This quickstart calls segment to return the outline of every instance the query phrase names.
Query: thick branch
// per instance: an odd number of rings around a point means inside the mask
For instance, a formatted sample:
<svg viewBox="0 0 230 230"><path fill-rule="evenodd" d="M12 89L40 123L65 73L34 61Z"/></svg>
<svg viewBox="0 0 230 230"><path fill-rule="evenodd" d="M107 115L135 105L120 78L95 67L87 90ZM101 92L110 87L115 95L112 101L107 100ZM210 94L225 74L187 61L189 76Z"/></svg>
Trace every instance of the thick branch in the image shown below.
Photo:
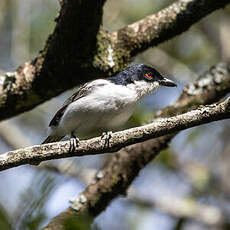
<svg viewBox="0 0 230 230"><path fill-rule="evenodd" d="M189 29L190 27L201 19L215 10L223 7L229 3L229 0L216 1L214 0L181 0L174 3L168 7L153 15L151 15L139 21L125 27L114 34L118 37L118 43L127 50L129 50L132 56L142 51L151 46L155 46L160 43L170 39L183 32Z"/></svg>
<svg viewBox="0 0 230 230"><path fill-rule="evenodd" d="M45 229L47 230L56 229L63 229L63 223L72 217L80 217L79 218L87 212L92 216L96 216L104 210L104 209L112 199L121 194L125 194L128 187L137 175L141 169L157 155L158 155L161 150L167 147L169 142L174 135L175 134L168 135L124 148L112 157L108 164L105 168L98 173L98 176L86 190L76 198L75 207L80 207L80 209L77 213L74 209L69 208L54 218ZM211 103L224 96L228 92L230 91L230 75L229 66L225 64L219 64L208 71L197 81L192 84L189 84L184 90L181 96L173 105L162 110L159 114L161 116L169 116L177 114L183 111L187 111L193 107L193 105Z"/></svg>
<svg viewBox="0 0 230 230"><path fill-rule="evenodd" d="M6 119L23 112L29 110L64 91L84 82L119 71L127 64L131 57L149 47L165 41L183 32L196 22L211 12L225 6L230 1L226 0L213 1L215 0L180 0L165 9L154 15L149 16L142 20L126 27L114 33L110 33L99 27L101 23L103 0L93 1L68 0L63 2L59 17L57 19L57 24L53 33L49 38L44 49L36 59L30 62L27 62L19 67L16 72L10 73L0 76L0 120Z"/></svg>
<svg viewBox="0 0 230 230"><path fill-rule="evenodd" d="M36 58L32 62L27 62L19 67L16 72L10 73L0 76L0 120L8 118L33 108L37 105L78 84L88 81L93 78L99 73L96 70L92 71L92 62L97 49L96 44L96 37L102 21L102 8L105 0L92 1L88 0L83 1L79 0L67 0L63 2L59 15L56 19L57 23L53 33L49 37L44 48ZM93 76L91 76L90 72L93 72Z"/></svg>
<svg viewBox="0 0 230 230"><path fill-rule="evenodd" d="M138 193L134 186L131 185L127 192L127 197L129 201L142 207L150 208L150 209L154 208L161 211L166 213L176 218L180 218L193 219L199 221L204 224L210 226L215 227L219 227L224 225L228 223L224 212L220 209L216 207L208 205L201 204L197 202L191 197L186 198L174 197L162 197L160 196L153 198L146 197ZM47 170L51 172L57 173L65 176L81 180L84 184L89 185L95 177L96 173L97 173L96 169L81 169L80 171L76 171L76 164L72 161L68 162L64 161L57 164L49 162L41 164L41 167L36 167L37 170ZM190 169L188 169L189 173L193 173ZM184 168L184 165L179 166ZM100 171L98 174L100 178ZM75 202L75 199L72 200ZM176 167L178 166L176 163Z"/></svg>

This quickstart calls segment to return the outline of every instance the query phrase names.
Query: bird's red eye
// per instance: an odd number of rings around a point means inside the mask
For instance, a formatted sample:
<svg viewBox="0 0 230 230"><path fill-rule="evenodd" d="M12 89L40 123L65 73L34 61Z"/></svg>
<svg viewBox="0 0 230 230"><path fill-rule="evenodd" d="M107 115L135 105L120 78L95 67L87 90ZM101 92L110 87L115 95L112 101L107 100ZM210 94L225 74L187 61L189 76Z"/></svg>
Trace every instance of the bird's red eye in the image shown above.
<svg viewBox="0 0 230 230"><path fill-rule="evenodd" d="M145 76L148 80L151 80L152 78L151 74L146 73Z"/></svg>

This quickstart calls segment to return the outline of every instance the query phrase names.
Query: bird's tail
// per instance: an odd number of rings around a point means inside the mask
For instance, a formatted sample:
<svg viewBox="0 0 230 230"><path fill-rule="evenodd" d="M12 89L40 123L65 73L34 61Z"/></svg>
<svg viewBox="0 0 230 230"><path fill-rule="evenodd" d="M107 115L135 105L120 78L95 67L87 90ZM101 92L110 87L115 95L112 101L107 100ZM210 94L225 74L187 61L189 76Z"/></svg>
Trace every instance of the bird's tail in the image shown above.
<svg viewBox="0 0 230 230"><path fill-rule="evenodd" d="M62 140L62 137L54 136L48 136L42 143L42 144L54 142L59 141L61 138Z"/></svg>

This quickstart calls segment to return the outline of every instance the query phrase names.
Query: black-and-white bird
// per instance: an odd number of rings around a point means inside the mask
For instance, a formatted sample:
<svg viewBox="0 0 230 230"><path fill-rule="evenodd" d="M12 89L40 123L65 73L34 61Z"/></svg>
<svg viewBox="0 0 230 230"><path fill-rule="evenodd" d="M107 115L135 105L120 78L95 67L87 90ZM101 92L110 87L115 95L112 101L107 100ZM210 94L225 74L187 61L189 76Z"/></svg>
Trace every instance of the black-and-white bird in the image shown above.
<svg viewBox="0 0 230 230"><path fill-rule="evenodd" d="M49 124L49 135L43 143L46 143L58 141L68 134L75 137L86 138L94 136L105 131L115 130L124 124L130 117L134 111L136 104L144 97L154 91L161 86L167 86L172 87L176 86L175 82L164 77L156 70L149 66L142 64L136 64L125 69L114 76L104 79L98 79L87 83L80 87L77 92L67 99L61 108L57 112Z"/></svg>

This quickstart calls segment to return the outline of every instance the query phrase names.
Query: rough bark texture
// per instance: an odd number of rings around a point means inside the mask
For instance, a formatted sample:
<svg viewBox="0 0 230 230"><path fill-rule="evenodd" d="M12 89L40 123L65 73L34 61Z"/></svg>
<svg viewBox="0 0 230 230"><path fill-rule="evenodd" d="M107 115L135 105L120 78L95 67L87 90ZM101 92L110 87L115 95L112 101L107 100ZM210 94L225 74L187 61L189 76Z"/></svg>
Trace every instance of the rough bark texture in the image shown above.
<svg viewBox="0 0 230 230"><path fill-rule="evenodd" d="M20 66L14 73L10 73L0 76L0 120L8 118L28 110L62 92L74 86L83 82L88 81L97 75L96 69L92 70L92 64L97 47L96 46L97 36L102 20L102 8L105 0L91 1L87 0L83 1L79 0L69 0L63 2L59 15L56 19L57 23L53 33L49 37L46 43L45 47L35 59Z"/></svg>
<svg viewBox="0 0 230 230"><path fill-rule="evenodd" d="M82 216L89 215L94 217L101 213L113 198L119 195L125 194L128 187L143 167L153 159L162 150L168 146L169 142L176 134L172 134L158 138L124 148L112 157L110 161L97 175L94 182L85 189L76 199L73 204L73 207L79 211L77 211L70 207L53 219L44 229L49 230L55 229L59 230L64 229L64 223L70 218L74 218L77 220L81 220ZM169 117L191 109L195 105L202 105L212 103L224 96L230 91L230 70L229 65L221 63L207 71L199 80L194 83L189 84L184 90L180 98L172 105L164 109L158 113L158 116Z"/></svg>
<svg viewBox="0 0 230 230"><path fill-rule="evenodd" d="M132 56L144 50L150 46L154 46L171 38L189 29L189 27L198 21L205 16L229 3L229 1L227 0L225 2L209 0L201 0L197 1L191 0L180 0L182 1L177 1L168 7L154 15L151 15L137 22L123 28L116 32L115 33L118 38L118 43L131 53L131 57Z"/></svg>
<svg viewBox="0 0 230 230"><path fill-rule="evenodd" d="M70 0L62 1L62 5L60 13L56 20L57 24L54 31L49 37L44 48L35 60L26 63L22 65L13 73L8 73L0 76L0 120L8 118L29 110L64 91L84 82L100 77L112 74L124 68L133 56L139 52L165 41L183 32L196 22L211 12L224 6L229 3L229 0L180 0L165 9L154 15L149 16L131 25L129 25L115 32L111 33L101 27L102 9L105 0L92 1Z"/></svg>

